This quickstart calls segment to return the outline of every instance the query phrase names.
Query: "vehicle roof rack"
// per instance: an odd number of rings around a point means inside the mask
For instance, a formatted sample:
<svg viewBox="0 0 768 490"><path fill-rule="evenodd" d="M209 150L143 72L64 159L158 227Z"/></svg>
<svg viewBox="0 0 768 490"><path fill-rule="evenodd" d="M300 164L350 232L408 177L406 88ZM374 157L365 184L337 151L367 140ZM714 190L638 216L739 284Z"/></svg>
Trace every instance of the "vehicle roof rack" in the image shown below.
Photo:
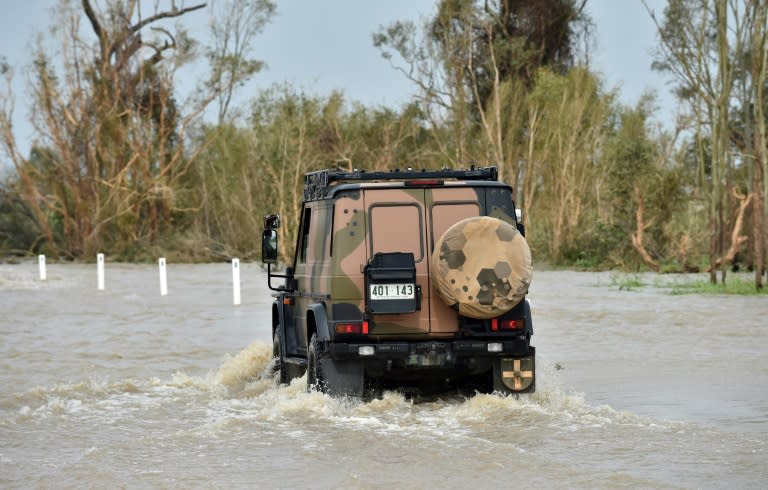
<svg viewBox="0 0 768 490"><path fill-rule="evenodd" d="M404 170L396 169L388 171L378 171L368 172L364 170L345 171L331 169L327 169L306 173L304 180L304 200L309 201L319 199L325 196L328 189L333 183L352 182L368 182L390 180L431 179L478 180L494 181L498 180L498 171L496 166L484 167L477 167L472 166L468 169L444 169L435 171L423 170Z"/></svg>

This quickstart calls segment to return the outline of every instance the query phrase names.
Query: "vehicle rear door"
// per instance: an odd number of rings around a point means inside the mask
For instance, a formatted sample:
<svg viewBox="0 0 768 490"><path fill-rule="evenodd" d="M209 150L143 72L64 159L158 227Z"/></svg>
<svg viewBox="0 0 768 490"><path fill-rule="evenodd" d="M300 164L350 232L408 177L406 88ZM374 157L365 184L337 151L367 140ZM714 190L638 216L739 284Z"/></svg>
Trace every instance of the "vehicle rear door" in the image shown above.
<svg viewBox="0 0 768 490"><path fill-rule="evenodd" d="M417 313L400 315L382 315L376 319L376 331L371 333L383 334L422 333L451 334L458 329L457 313L443 302L432 287L430 276L430 266L434 248L435 243L450 226L463 219L481 215L481 197L476 189L469 187L435 187L431 188L372 189L365 190L365 203L369 226L366 247L368 261L376 252L412 252L415 260L417 284L421 289L422 297L421 308Z"/></svg>
<svg viewBox="0 0 768 490"><path fill-rule="evenodd" d="M367 261L377 253L400 252L413 253L416 271L416 284L421 288L422 294L421 309L413 313L402 314L376 315L371 333L376 335L405 334L424 334L430 331L429 297L428 236L427 216L424 202L425 188L389 188L385 189L365 189L364 196L368 227L366 242Z"/></svg>
<svg viewBox="0 0 768 490"><path fill-rule="evenodd" d="M428 211L428 227L427 232L428 244L428 264L432 265L432 254L439 254L440 250L435 250L435 245L446 230L456 223L464 219L481 215L481 194L483 190L464 186L459 187L442 187L427 189L425 199L426 206ZM431 315L431 332L435 334L443 333L448 334L458 330L458 319L456 311L445 304L440 298L437 292L430 283L429 298L429 307Z"/></svg>

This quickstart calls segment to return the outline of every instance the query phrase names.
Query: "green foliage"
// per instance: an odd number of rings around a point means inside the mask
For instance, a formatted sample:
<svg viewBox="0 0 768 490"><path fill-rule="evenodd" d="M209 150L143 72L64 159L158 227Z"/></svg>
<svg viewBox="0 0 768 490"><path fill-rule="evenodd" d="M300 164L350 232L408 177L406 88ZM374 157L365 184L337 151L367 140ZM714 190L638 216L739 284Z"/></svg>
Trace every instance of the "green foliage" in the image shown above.
<svg viewBox="0 0 768 490"><path fill-rule="evenodd" d="M37 253L41 251L40 244L37 240L37 231L32 214L14 188L14 182L0 183L0 250L16 255L30 253Z"/></svg>
<svg viewBox="0 0 768 490"><path fill-rule="evenodd" d="M600 93L597 77L582 68L576 68L562 76L547 70L541 71L527 102L527 108L530 113L539 115L535 130L529 132L527 181L524 187L531 220L537 224L529 236L536 247L546 251L547 255L556 263L562 261L569 246L574 249L575 244L591 233L588 223L593 220L599 207L599 193L595 192L595 183L604 180L605 168L596 158L605 136L604 122L610 113L612 99Z"/></svg>
<svg viewBox="0 0 768 490"><path fill-rule="evenodd" d="M446 54L445 61L465 66L465 83L474 102L473 107L486 107L493 97L496 77L502 82L514 79L524 80L527 86L532 86L540 68L547 67L558 73L565 73L574 63L574 52L579 30L585 28L589 20L574 0L540 0L533 2L483 1L469 0L442 0L429 28L430 37ZM460 39L471 39L457 50Z"/></svg>
<svg viewBox="0 0 768 490"><path fill-rule="evenodd" d="M670 290L670 294L676 295L687 294L731 295L768 295L768 288L756 289L754 279L742 277L730 277L725 284L719 283L713 284L707 279L702 279L691 282L681 282L664 286Z"/></svg>
<svg viewBox="0 0 768 490"><path fill-rule="evenodd" d="M299 218L298 211L303 198L303 175L308 172L336 165L345 168L386 169L399 166L430 167L436 164L428 151L430 139L422 124L422 114L415 105L404 106L401 111L384 108L369 108L356 104L347 104L339 91L327 96L311 96L290 86L276 86L259 93L253 102L248 127L240 127L230 124L206 127L196 139L198 145L212 141L203 151L185 180L187 195L187 207L197 209L193 227L198 236L203 237L213 256L236 255L244 259L258 259L263 215L270 213L280 213L282 220L280 247L283 261L291 259Z"/></svg>
<svg viewBox="0 0 768 490"><path fill-rule="evenodd" d="M616 288L621 291L633 291L646 286L645 282L637 275L617 273L611 273L611 286Z"/></svg>
<svg viewBox="0 0 768 490"><path fill-rule="evenodd" d="M617 264L612 261L612 257L622 257L623 261L628 260L628 254L624 252L628 247L627 233L624 227L616 223L612 224L590 221L588 220L583 227L582 232L577 235L573 241L567 243L563 251L562 264L566 264L589 270L596 270L619 265L626 265L626 263Z"/></svg>

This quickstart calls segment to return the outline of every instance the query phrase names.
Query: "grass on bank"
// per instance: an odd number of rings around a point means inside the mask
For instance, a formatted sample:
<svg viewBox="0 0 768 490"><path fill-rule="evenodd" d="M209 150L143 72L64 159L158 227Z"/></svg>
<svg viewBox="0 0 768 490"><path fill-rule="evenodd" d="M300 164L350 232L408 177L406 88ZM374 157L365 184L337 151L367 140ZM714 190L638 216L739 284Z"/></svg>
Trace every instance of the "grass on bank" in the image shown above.
<svg viewBox="0 0 768 490"><path fill-rule="evenodd" d="M635 291L647 286L652 286L667 290L669 294L675 295L690 294L731 295L768 295L768 281L764 282L762 290L756 290L753 276L739 276L733 275L726 278L726 284L718 283L713 285L707 276L683 281L677 280L671 281L655 280L653 284L646 283L640 275L621 273L612 273L610 277L610 287L623 291Z"/></svg>
<svg viewBox="0 0 768 490"><path fill-rule="evenodd" d="M713 284L707 279L699 279L690 282L662 285L670 289L670 294L676 295L689 294L748 295L768 295L768 284L764 284L762 290L757 290L755 286L754 278L733 277L726 279L726 284L719 283Z"/></svg>

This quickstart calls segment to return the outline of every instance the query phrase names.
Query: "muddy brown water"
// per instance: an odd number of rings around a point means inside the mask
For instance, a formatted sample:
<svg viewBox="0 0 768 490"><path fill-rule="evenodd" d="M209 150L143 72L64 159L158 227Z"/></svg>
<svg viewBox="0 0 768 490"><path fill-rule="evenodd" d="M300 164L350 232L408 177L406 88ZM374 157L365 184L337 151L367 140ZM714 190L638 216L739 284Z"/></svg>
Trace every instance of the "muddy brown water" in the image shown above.
<svg viewBox="0 0 768 490"><path fill-rule="evenodd" d="M96 265L49 265L47 282L37 280L37 263L0 266L0 487L7 488L384 488L547 487L594 488L766 488L768 471L768 298L669 294L668 288L648 286L636 291L619 291L608 274L554 271L535 272L531 290L538 361L537 393L517 398L481 395L468 399L452 396L416 404L393 392L367 404L305 392L304 378L279 388L264 374L271 358L269 303L264 274L256 264L242 264L243 305L233 307L229 264L168 265L168 296L160 297L156 266L107 264L105 291L96 291ZM692 277L661 278L663 281L686 281ZM653 285L657 276L643 277Z"/></svg>

